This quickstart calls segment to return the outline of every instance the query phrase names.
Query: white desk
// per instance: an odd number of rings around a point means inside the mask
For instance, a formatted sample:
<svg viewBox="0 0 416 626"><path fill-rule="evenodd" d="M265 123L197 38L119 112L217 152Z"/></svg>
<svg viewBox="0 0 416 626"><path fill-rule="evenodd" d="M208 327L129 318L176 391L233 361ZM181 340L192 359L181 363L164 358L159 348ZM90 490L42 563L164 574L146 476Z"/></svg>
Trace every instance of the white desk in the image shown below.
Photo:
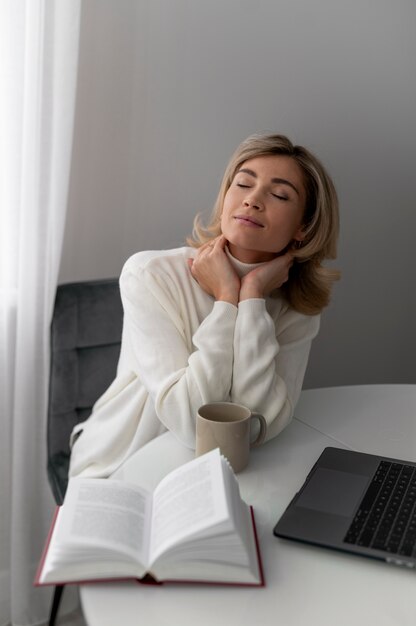
<svg viewBox="0 0 416 626"><path fill-rule="evenodd" d="M242 497L254 506L265 573L266 589L181 586L149 587L132 583L84 585L80 591L84 615L89 626L142 625L153 626L212 626L240 626L257 624L279 626L363 626L416 626L416 571L405 570L367 559L278 539L272 535L273 526L303 481L307 473L326 446L344 447L416 461L416 385L395 385L330 388L303 392L292 423L278 438L251 452L249 467L238 475ZM182 447L169 432L143 447L118 473L118 477L150 487L154 485L170 470L193 457L193 452Z"/></svg>

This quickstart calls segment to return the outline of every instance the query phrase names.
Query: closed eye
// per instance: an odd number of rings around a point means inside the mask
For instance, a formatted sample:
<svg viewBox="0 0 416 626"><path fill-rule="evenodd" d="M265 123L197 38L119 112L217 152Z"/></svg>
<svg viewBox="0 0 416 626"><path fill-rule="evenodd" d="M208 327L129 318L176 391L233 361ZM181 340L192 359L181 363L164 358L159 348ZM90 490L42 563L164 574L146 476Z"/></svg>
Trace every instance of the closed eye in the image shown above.
<svg viewBox="0 0 416 626"><path fill-rule="evenodd" d="M273 196L278 199L283 201L287 201L289 199L285 196L283 196L276 194L272 193Z"/></svg>
<svg viewBox="0 0 416 626"><path fill-rule="evenodd" d="M247 185L240 183L236 183L237 186L243 188L248 188L251 186Z"/></svg>

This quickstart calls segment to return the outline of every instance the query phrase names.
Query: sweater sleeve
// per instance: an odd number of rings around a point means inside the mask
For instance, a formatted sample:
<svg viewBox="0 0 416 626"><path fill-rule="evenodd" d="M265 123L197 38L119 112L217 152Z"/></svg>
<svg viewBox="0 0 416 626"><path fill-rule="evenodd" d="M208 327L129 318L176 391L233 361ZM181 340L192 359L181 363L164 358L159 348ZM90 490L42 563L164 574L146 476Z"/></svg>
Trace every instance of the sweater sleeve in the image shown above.
<svg viewBox="0 0 416 626"><path fill-rule="evenodd" d="M157 417L165 427L174 433L181 442L190 447L195 446L195 420L198 407L207 402L229 399L232 379L234 329L238 308L226 302L215 302L211 311L191 337L189 320L185 319L190 313L178 295L170 290L175 289L167 277L145 268L133 272L125 267L120 280L121 292L124 310L125 337L123 341L129 341L129 348L136 374L143 383L153 402Z"/></svg>
<svg viewBox="0 0 416 626"><path fill-rule="evenodd" d="M300 394L312 340L319 331L320 316L307 316L290 309L280 314L276 325L266 308L266 302L262 299L250 299L240 302L234 337L234 353L233 382L231 394L232 401L244 404L254 411L262 414L265 418L268 426L266 440L270 439L282 431L292 418L294 409Z"/></svg>

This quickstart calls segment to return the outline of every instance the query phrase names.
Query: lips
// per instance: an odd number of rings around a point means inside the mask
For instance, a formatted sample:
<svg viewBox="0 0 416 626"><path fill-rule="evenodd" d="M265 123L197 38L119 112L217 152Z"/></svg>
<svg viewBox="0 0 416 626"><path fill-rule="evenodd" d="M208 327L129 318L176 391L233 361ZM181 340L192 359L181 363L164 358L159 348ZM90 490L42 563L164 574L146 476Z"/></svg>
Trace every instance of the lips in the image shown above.
<svg viewBox="0 0 416 626"><path fill-rule="evenodd" d="M263 228L264 226L263 224L252 217L247 215L237 215L233 218L240 223L247 226L257 228Z"/></svg>

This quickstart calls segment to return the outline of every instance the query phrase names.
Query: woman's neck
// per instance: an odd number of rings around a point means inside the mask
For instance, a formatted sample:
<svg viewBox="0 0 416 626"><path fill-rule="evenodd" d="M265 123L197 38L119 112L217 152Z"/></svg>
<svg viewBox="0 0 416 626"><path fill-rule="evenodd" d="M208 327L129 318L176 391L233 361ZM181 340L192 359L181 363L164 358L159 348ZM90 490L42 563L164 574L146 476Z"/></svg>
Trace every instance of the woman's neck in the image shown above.
<svg viewBox="0 0 416 626"><path fill-rule="evenodd" d="M244 249L234 245L229 242L227 245L233 257L234 258L244 263L251 264L255 264L264 263L273 259L276 255L272 253L253 250Z"/></svg>
<svg viewBox="0 0 416 626"><path fill-rule="evenodd" d="M235 257L232 252L229 248L229 246L225 246L225 251L230 262L240 278L241 278L260 265L265 262L256 262L248 263L250 262L245 262Z"/></svg>

